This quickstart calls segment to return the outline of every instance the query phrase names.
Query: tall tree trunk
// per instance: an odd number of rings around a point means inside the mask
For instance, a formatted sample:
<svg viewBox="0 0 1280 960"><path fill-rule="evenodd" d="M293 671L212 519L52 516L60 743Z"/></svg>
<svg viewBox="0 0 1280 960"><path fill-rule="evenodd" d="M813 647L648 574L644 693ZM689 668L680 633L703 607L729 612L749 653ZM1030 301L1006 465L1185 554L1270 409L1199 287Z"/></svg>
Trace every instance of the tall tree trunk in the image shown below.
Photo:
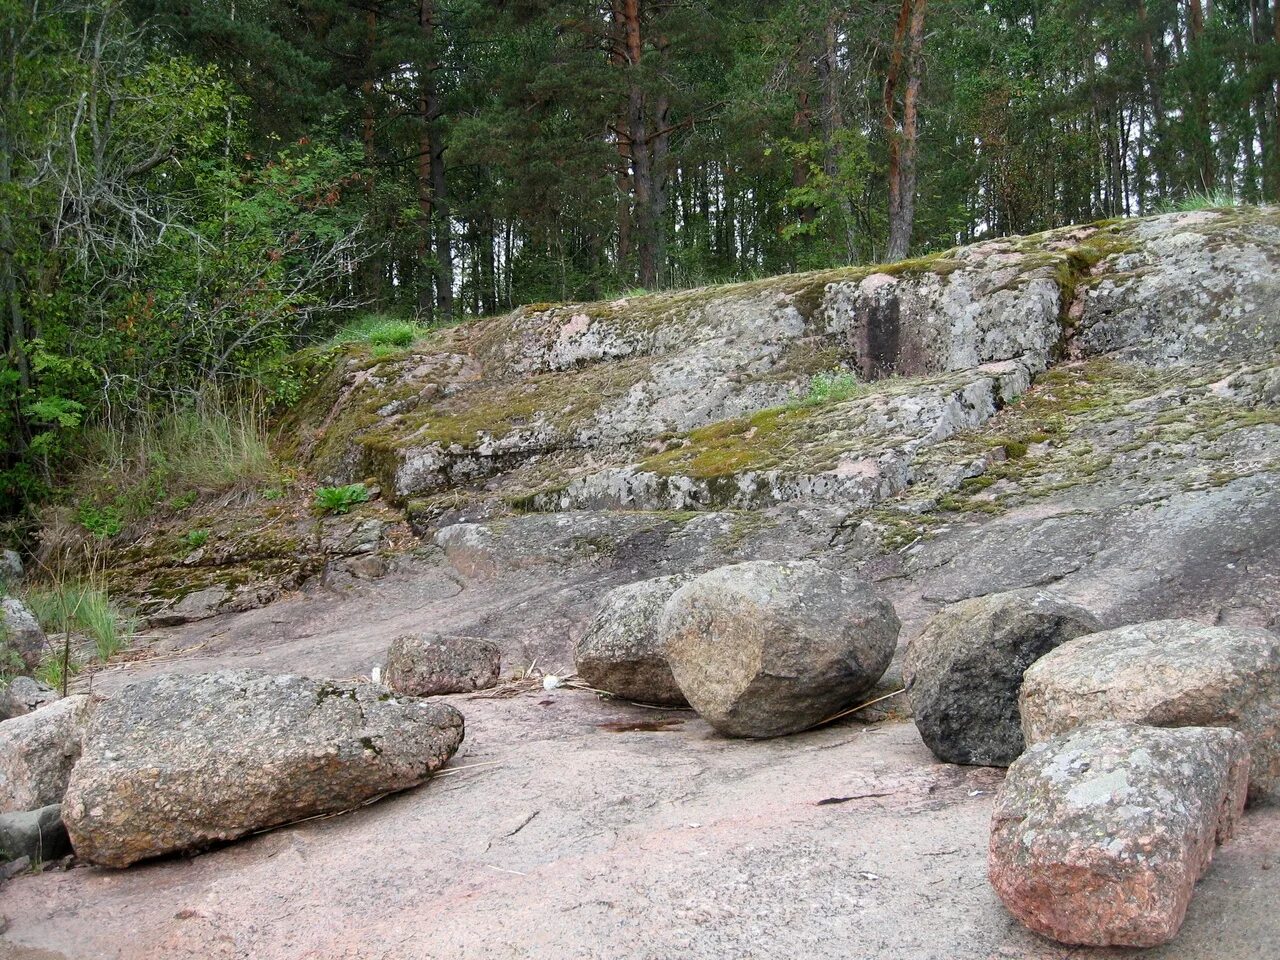
<svg viewBox="0 0 1280 960"><path fill-rule="evenodd" d="M375 117L374 104L375 82L375 62L377 35L377 11L371 6L366 13L365 57L364 74L361 85L362 101L361 136L365 168L365 186L369 215L373 214L375 202ZM362 266L364 293L376 300L382 295L384 263L380 252L372 252Z"/></svg>
<svg viewBox="0 0 1280 960"><path fill-rule="evenodd" d="M918 100L922 80L924 23L927 0L902 0L894 38L894 44L884 86L884 125L889 145L889 234L886 257L890 261L904 259L909 251L914 220L918 142ZM902 99L901 122L898 118L897 91L905 64L906 84Z"/></svg>
<svg viewBox="0 0 1280 960"><path fill-rule="evenodd" d="M640 286L651 289L660 285L662 215L664 192L661 169L665 161L667 138L662 125L667 108L664 99L657 104L658 135L650 134L647 98L641 82L640 68L644 50L642 26L643 13L640 0L620 0L615 9L615 15L621 18L620 29L625 69L628 73L626 134L628 141L631 172L632 213L631 226Z"/></svg>
<svg viewBox="0 0 1280 960"><path fill-rule="evenodd" d="M423 227L421 249L429 249L430 237L434 238L435 261L434 268L435 305L441 315L448 319L454 314L452 230L448 200L444 138L438 122L442 111L437 83L438 63L435 49L436 9L434 0L420 0L419 23L424 54L419 79L419 107L421 114L420 152L418 169L419 215Z"/></svg>
<svg viewBox="0 0 1280 960"><path fill-rule="evenodd" d="M434 199L431 174L431 155L429 77L433 68L433 55L426 49L433 30L433 0L421 0L419 12L419 25L423 38L424 51L419 68L418 111L419 115L417 173L418 227L417 304L419 310L429 322L434 316L435 301L433 287L434 271L428 273L426 267L432 251L432 228Z"/></svg>
<svg viewBox="0 0 1280 960"><path fill-rule="evenodd" d="M1157 194L1163 195L1165 191L1163 153L1163 130L1165 114L1162 92L1162 74L1156 58L1151 29L1145 0L1138 0L1137 6L1142 54L1152 113L1151 129L1153 142L1151 149Z"/></svg>

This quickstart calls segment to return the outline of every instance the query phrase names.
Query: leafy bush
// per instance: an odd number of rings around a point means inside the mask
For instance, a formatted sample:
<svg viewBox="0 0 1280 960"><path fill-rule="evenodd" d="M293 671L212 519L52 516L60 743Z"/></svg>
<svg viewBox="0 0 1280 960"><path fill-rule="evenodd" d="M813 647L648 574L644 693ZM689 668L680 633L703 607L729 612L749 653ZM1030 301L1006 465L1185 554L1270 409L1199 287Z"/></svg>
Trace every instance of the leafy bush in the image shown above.
<svg viewBox="0 0 1280 960"><path fill-rule="evenodd" d="M832 371L815 375L811 380L806 394L796 402L800 406L816 406L851 399L861 394L864 388L853 373L845 371Z"/></svg>
<svg viewBox="0 0 1280 960"><path fill-rule="evenodd" d="M318 506L325 512L339 515L348 513L353 507L370 499L370 494L364 483L355 483L351 485L322 487L318 488L315 493Z"/></svg>
<svg viewBox="0 0 1280 960"><path fill-rule="evenodd" d="M116 536L123 528L124 522L121 510L117 507L110 505L102 506L89 502L80 505L76 515L77 522L93 535L104 538Z"/></svg>

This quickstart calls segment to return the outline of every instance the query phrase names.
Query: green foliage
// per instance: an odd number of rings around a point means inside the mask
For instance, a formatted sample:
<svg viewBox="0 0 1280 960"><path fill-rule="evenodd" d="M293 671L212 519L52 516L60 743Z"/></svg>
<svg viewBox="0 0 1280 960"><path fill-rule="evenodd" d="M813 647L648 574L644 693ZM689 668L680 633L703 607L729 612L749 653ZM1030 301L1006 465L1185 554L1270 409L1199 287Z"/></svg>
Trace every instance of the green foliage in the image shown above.
<svg viewBox="0 0 1280 960"><path fill-rule="evenodd" d="M1160 209L1165 212L1191 212L1215 209L1230 209L1238 206L1238 201L1230 194L1222 191L1214 192L1206 191L1202 192L1194 192L1177 200L1161 204Z"/></svg>
<svg viewBox="0 0 1280 960"><path fill-rule="evenodd" d="M350 485L320 487L315 492L317 506L324 512L337 515L348 514L353 507L370 499L370 493L363 483L355 483Z"/></svg>
<svg viewBox="0 0 1280 960"><path fill-rule="evenodd" d="M380 314L363 314L342 327L331 339L331 344L340 345L355 343L362 343L375 347L408 348L427 333L426 329L414 323L391 316Z"/></svg>
<svg viewBox="0 0 1280 960"><path fill-rule="evenodd" d="M121 508L114 504L100 505L93 502L83 502L76 511L76 520L88 532L100 538L114 537L121 532L124 526L124 514Z"/></svg>
<svg viewBox="0 0 1280 960"><path fill-rule="evenodd" d="M188 532L183 538L183 542L188 549L197 549L205 544L209 539L210 535L210 531L206 529L196 529Z"/></svg>
<svg viewBox="0 0 1280 960"><path fill-rule="evenodd" d="M852 399L865 392L865 386L859 382L853 373L846 371L832 371L814 375L810 381L807 391L795 404L801 407L817 406Z"/></svg>

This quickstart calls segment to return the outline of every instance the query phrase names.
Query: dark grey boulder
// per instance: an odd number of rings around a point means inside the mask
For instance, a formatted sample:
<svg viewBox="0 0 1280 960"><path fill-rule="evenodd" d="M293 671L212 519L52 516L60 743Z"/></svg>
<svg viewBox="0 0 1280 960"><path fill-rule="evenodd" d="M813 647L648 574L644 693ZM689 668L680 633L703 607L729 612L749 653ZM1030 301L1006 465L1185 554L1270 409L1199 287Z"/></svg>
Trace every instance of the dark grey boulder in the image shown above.
<svg viewBox="0 0 1280 960"><path fill-rule="evenodd" d="M65 856L72 851L67 832L61 818L61 808L59 804L51 804L35 810L0 814L0 862L8 862L26 858L33 863L47 862Z"/></svg>
<svg viewBox="0 0 1280 960"><path fill-rule="evenodd" d="M1025 749L1018 707L1018 696L1024 672L1038 659L1066 641L1100 630L1103 626L1088 610L1042 591L1028 590L993 594L950 605L934 616L908 648L904 663L904 679L917 727L926 745L941 761L954 763L1007 766Z"/></svg>
<svg viewBox="0 0 1280 960"><path fill-rule="evenodd" d="M46 636L35 616L26 605L15 597L0 597L0 659L12 662L8 663L0 662L0 668L9 669L16 667L33 671L39 664L44 654L47 644Z"/></svg>

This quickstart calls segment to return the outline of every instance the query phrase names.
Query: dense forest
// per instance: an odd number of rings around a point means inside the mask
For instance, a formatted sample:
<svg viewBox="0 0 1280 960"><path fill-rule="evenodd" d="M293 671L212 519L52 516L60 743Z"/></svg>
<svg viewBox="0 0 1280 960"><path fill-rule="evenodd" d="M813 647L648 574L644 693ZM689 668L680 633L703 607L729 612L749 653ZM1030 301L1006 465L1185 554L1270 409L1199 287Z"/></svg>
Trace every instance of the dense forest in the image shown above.
<svg viewBox="0 0 1280 960"><path fill-rule="evenodd" d="M854 0L0 0L0 436L0 513L12 514L47 493L89 429L124 429L143 418L197 403L212 390L247 392L267 403L289 401L301 387L290 354L376 316L398 317L418 329L529 302L590 299L847 263L892 260L981 238L1201 202L1257 202L1280 197L1280 0Z"/></svg>

